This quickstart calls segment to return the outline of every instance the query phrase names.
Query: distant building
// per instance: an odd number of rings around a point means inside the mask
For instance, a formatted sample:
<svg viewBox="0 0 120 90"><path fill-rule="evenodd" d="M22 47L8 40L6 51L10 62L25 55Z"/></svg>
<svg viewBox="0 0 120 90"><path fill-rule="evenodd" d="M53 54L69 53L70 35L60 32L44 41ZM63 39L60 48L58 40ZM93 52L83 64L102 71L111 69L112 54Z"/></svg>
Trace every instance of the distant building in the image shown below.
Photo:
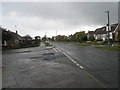
<svg viewBox="0 0 120 90"><path fill-rule="evenodd" d="M23 36L22 39L27 41L31 41L32 39L33 38L29 35L25 35L27 36Z"/></svg>
<svg viewBox="0 0 120 90"><path fill-rule="evenodd" d="M33 40L31 36L29 35L25 35L27 36L23 36L22 39L22 43L25 45L32 45L34 41Z"/></svg>

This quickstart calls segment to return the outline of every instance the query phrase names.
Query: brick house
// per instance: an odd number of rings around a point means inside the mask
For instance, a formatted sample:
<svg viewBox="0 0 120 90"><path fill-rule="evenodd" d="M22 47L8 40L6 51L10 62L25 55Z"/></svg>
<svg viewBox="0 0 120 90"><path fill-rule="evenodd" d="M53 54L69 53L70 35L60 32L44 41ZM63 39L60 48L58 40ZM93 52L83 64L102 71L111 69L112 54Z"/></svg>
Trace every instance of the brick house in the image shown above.
<svg viewBox="0 0 120 90"><path fill-rule="evenodd" d="M0 28L0 30L2 33L2 46L11 47L18 47L19 46L19 42L23 41L22 40L21 36L19 35L18 34L16 30L16 33L13 32L9 30L7 31L6 29L2 28Z"/></svg>

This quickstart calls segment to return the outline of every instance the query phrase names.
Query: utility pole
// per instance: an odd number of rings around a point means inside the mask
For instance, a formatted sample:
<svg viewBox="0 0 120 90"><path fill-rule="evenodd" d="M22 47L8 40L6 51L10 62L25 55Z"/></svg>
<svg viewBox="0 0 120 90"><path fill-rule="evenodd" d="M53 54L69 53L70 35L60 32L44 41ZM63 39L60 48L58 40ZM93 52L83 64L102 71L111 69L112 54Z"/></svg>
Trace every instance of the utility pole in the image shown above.
<svg viewBox="0 0 120 90"><path fill-rule="evenodd" d="M108 31L108 45L110 48L110 44L109 35L110 37L109 32L109 28L110 24L109 15L109 11L104 12L107 13L108 17L107 15L108 19L108 25L107 23Z"/></svg>
<svg viewBox="0 0 120 90"><path fill-rule="evenodd" d="M57 37L57 29L56 31L56 35L55 40L58 40L56 39Z"/></svg>
<svg viewBox="0 0 120 90"><path fill-rule="evenodd" d="M45 44L47 40L47 36L46 33L48 32L45 32Z"/></svg>

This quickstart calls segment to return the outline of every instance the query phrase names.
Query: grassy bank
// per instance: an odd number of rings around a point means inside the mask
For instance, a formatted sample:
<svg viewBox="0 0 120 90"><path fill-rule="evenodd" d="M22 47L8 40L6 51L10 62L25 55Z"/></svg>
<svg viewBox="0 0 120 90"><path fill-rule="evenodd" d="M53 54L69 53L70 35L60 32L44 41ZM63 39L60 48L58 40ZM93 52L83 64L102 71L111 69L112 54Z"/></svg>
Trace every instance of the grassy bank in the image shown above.
<svg viewBox="0 0 120 90"><path fill-rule="evenodd" d="M100 49L109 50L120 51L120 48L118 47L114 47L102 46L96 46L94 47Z"/></svg>

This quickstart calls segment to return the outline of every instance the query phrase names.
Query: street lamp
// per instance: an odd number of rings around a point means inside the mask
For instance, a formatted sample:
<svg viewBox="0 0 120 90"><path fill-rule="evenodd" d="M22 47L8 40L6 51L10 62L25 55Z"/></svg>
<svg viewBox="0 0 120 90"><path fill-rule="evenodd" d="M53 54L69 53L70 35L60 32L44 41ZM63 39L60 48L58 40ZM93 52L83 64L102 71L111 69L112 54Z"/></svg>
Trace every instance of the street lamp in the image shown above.
<svg viewBox="0 0 120 90"><path fill-rule="evenodd" d="M108 45L110 48L110 44L109 35L109 27L110 23L109 16L109 11L105 11L106 14L107 12L108 18L108 25L107 23L108 29Z"/></svg>

